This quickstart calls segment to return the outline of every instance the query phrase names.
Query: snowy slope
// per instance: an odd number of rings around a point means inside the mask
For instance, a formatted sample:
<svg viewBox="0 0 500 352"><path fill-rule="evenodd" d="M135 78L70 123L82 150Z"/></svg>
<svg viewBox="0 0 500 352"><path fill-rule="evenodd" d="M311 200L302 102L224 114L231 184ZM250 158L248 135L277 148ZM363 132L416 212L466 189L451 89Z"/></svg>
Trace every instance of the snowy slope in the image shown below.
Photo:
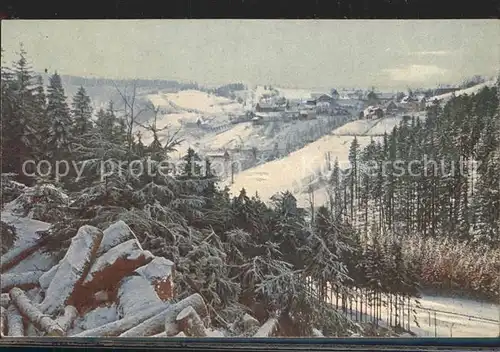
<svg viewBox="0 0 500 352"><path fill-rule="evenodd" d="M174 93L165 94L165 99L172 103L174 106L184 110L196 112L201 114L214 115L241 113L243 109L242 105L233 100L196 90L185 90Z"/></svg>
<svg viewBox="0 0 500 352"><path fill-rule="evenodd" d="M436 100L445 101L450 99L454 96L465 95L463 94L469 95L477 93L482 89L486 87L491 87L495 85L497 81L493 80L492 80L479 84L469 88L456 91L457 92L442 94L443 95L434 96L428 99L429 102L425 105L430 106L431 106L433 101Z"/></svg>
<svg viewBox="0 0 500 352"><path fill-rule="evenodd" d="M414 329L418 336L428 336L449 337L494 337L498 336L500 321L498 323L500 306L494 304L481 302L473 300L438 296L431 296L425 295L419 300L423 309L417 309L417 318L421 327Z"/></svg>
<svg viewBox="0 0 500 352"><path fill-rule="evenodd" d="M326 165L325 156L328 151L330 153L332 161L337 157L341 165L346 165L348 153L351 141L355 137L349 136L326 136L318 140L295 152L282 159L274 160L237 174L234 180L234 184L230 187L232 194L237 195L242 188L246 188L247 194L253 195L257 192L263 201L268 201L271 196L278 192L289 190L298 196L310 180L310 177L315 177L328 172ZM370 142L370 137L359 137L358 140L362 148ZM303 204L304 199L301 196L298 202Z"/></svg>
<svg viewBox="0 0 500 352"><path fill-rule="evenodd" d="M325 156L329 153L332 164L336 157L341 168L345 168L349 166L348 160L349 146L356 135L361 149L369 144L372 139L377 141L384 132L390 133L394 126L400 123L402 117L396 117L377 120L357 120L346 124L334 130L328 135L281 159L272 161L244 171L235 176L234 183L230 187L233 194L237 195L243 187L249 194L253 195L257 192L263 201L268 201L271 196L279 192L290 190L298 200L299 205L305 207L309 206L309 200L310 196L307 191L309 183L322 175L326 176L329 172ZM324 187L319 187L314 193L314 200L316 205L324 204L328 198Z"/></svg>
<svg viewBox="0 0 500 352"><path fill-rule="evenodd" d="M278 90L279 94L287 99L307 99L311 98L311 94L315 92L314 91L305 89L300 89L280 88L275 88Z"/></svg>

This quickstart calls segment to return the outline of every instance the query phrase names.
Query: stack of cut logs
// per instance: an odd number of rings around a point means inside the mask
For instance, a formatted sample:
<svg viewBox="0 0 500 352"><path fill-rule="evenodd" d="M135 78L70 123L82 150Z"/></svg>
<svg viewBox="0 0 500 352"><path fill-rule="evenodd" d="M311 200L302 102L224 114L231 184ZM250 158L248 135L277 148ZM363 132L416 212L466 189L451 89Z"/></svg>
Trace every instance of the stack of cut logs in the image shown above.
<svg viewBox="0 0 500 352"><path fill-rule="evenodd" d="M48 271L34 271L19 273L6 272L44 246L43 240L33 243L29 248L19 249L14 248L3 256L0 261L1 278L0 331L2 336L14 337L31 336L63 336L88 337L121 336L125 337L146 336L183 336L202 337L207 336L209 317L207 308L201 295L195 293L173 304L173 285L174 263L162 257L155 257L148 250L143 250L136 236L123 221L118 221L103 231L88 225L82 226L73 238L64 258ZM70 333L75 320L96 308L114 302L118 312L118 320L75 334ZM258 320L248 316L244 323L255 331L254 336L271 336L277 329L277 319L270 319L260 329ZM27 293L37 289L39 294L35 299Z"/></svg>

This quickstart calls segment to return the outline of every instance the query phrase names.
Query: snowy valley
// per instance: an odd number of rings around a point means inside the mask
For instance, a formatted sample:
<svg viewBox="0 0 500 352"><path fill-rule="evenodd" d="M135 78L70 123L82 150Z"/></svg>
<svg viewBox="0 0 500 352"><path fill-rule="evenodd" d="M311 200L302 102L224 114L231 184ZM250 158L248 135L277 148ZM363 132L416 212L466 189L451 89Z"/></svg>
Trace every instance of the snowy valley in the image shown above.
<svg viewBox="0 0 500 352"><path fill-rule="evenodd" d="M59 23L14 30L10 33L31 33L34 41L2 47L0 217L0 345L38 337L85 338L123 337L127 341L181 338L367 337L500 337L500 77L488 54L497 53L485 40L497 40L498 27L464 24L422 25L405 21L358 23L347 21L283 21L233 21L218 29L217 21L180 21L95 24L63 29ZM58 53L66 35L69 58Z"/></svg>

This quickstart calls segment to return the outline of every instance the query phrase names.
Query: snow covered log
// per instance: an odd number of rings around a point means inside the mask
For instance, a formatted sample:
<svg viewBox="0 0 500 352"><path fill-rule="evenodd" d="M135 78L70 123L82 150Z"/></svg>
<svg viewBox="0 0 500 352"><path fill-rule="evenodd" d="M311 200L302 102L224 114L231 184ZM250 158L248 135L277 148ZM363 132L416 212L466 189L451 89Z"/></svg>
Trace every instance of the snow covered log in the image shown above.
<svg viewBox="0 0 500 352"><path fill-rule="evenodd" d="M4 337L7 333L7 310L3 307L0 306L0 337Z"/></svg>
<svg viewBox="0 0 500 352"><path fill-rule="evenodd" d="M24 290L28 290L35 287L39 286L39 278L45 273L42 271L29 271L31 272L15 273L8 273L0 275L0 283L2 292L8 292L14 287L18 287Z"/></svg>
<svg viewBox="0 0 500 352"><path fill-rule="evenodd" d="M0 297L0 306L6 308L10 305L10 297L8 293L2 293Z"/></svg>
<svg viewBox="0 0 500 352"><path fill-rule="evenodd" d="M118 301L118 311L121 318L132 316L140 312L153 305L157 305L162 302L149 282L144 278L140 276L129 276L122 279L117 295Z"/></svg>
<svg viewBox="0 0 500 352"><path fill-rule="evenodd" d="M33 305L22 290L18 288L14 288L10 291L10 295L12 302L23 316L31 322L38 329L45 332L50 336L63 336L64 332L62 328L53 320L49 317L41 312L37 307Z"/></svg>
<svg viewBox="0 0 500 352"><path fill-rule="evenodd" d="M42 238L31 243L27 244L23 246L15 246L6 253L0 258L0 274L12 268L44 246L46 244L46 240Z"/></svg>
<svg viewBox="0 0 500 352"><path fill-rule="evenodd" d="M162 302L160 305L152 307L133 316L124 318L104 325L100 326L96 328L84 331L71 336L73 337L105 337L118 336L124 332L140 324L150 318L165 310L168 305Z"/></svg>
<svg viewBox="0 0 500 352"><path fill-rule="evenodd" d="M193 307L189 306L181 311L176 318L176 322L179 326L179 330L183 332L186 336L191 337L206 337L207 335L203 322Z"/></svg>
<svg viewBox="0 0 500 352"><path fill-rule="evenodd" d="M324 337L323 333L318 329L317 328L313 328L312 331L312 336L315 337Z"/></svg>
<svg viewBox="0 0 500 352"><path fill-rule="evenodd" d="M276 318L270 318L262 325L254 335L254 337L272 337L276 332L278 328L278 319Z"/></svg>
<svg viewBox="0 0 500 352"><path fill-rule="evenodd" d="M149 336L160 333L164 328L167 336L174 336L180 332L176 319L180 312L191 305L201 318L208 316L208 310L202 297L198 294L194 294L178 302L169 306L163 311L120 335L120 337L126 337Z"/></svg>
<svg viewBox="0 0 500 352"><path fill-rule="evenodd" d="M39 284L43 291L47 290L59 267L59 263L55 265L49 270L42 275L39 279Z"/></svg>
<svg viewBox="0 0 500 352"><path fill-rule="evenodd" d="M245 313L241 319L240 325L242 330L246 332L251 330L256 329L258 328L260 324L258 320L252 316L247 313Z"/></svg>
<svg viewBox="0 0 500 352"><path fill-rule="evenodd" d="M7 336L12 337L18 337L25 336L23 318L19 311L15 305L10 305L7 310L7 323L8 329Z"/></svg>
<svg viewBox="0 0 500 352"><path fill-rule="evenodd" d="M174 263L166 258L160 257L155 257L150 263L137 269L136 272L150 282L154 287L157 294L161 300L166 301L173 299L173 281Z"/></svg>
<svg viewBox="0 0 500 352"><path fill-rule="evenodd" d="M67 332L72 326L74 322L78 316L78 312L76 308L72 306L68 305L69 306L66 306L64 310L64 314L60 316L56 319L56 323L61 327L64 332Z"/></svg>
<svg viewBox="0 0 500 352"><path fill-rule="evenodd" d="M148 263L153 259L153 255L148 251L144 251L136 239L131 239L112 248L96 260L82 284L86 296L102 290L114 289L123 278L131 274L138 268Z"/></svg>
<svg viewBox="0 0 500 352"><path fill-rule="evenodd" d="M95 257L98 248L101 242L103 234L98 228L84 224L78 231L76 235L72 238L71 243L65 256L61 261L57 270L48 288L45 293L45 298L41 305L43 311L47 314L52 315L65 306L66 304L73 305L78 308L73 302L78 294L79 287L85 278Z"/></svg>
<svg viewBox="0 0 500 352"><path fill-rule="evenodd" d="M31 322L28 322L25 329L25 336L31 336L29 337L38 336L43 336L43 333L39 332Z"/></svg>
<svg viewBox="0 0 500 352"><path fill-rule="evenodd" d="M97 256L100 256L114 247L120 244L128 241L133 239L137 240L137 237L125 222L121 220L119 220L108 227L103 233L103 238L99 248L97 252Z"/></svg>

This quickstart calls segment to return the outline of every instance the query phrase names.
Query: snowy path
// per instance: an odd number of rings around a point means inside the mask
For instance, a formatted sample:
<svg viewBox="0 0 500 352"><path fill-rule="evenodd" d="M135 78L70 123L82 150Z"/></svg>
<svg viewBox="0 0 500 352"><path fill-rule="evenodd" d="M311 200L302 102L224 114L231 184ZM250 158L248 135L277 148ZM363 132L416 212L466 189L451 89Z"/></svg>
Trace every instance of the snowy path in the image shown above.
<svg viewBox="0 0 500 352"><path fill-rule="evenodd" d="M500 332L499 312L500 306L490 303L485 303L472 300L438 296L429 296L425 295L420 301L423 309L417 309L417 318L421 328L411 328L418 336L457 337L496 337Z"/></svg>
<svg viewBox="0 0 500 352"><path fill-rule="evenodd" d="M411 312L410 323L409 329L420 337L497 337L500 332L499 312L500 306L492 303L488 303L467 299L438 296L425 295L419 299L420 308L412 301L412 310L414 309L416 313ZM381 308L381 325L388 325L390 312L386 306ZM403 320L407 329L408 317L407 311L405 308ZM353 307L352 318L356 314ZM415 316L417 321L419 326L415 324ZM350 309L346 315L350 316ZM341 304L340 297L338 303ZM331 299L330 303L335 303Z"/></svg>

